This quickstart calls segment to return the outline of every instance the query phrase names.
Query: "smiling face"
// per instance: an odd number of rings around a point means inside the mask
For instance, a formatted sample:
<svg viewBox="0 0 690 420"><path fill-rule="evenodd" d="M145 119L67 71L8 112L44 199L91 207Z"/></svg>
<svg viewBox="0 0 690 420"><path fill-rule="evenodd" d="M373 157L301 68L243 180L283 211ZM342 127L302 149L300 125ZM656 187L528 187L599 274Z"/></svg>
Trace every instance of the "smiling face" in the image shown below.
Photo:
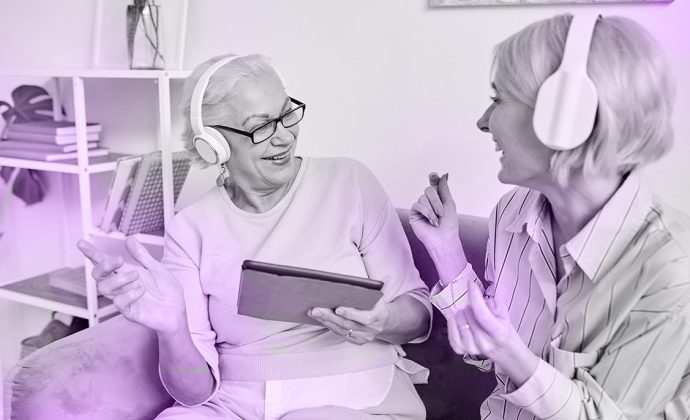
<svg viewBox="0 0 690 420"><path fill-rule="evenodd" d="M234 182L244 189L248 188L256 192L272 191L288 185L295 179L300 163L295 157L296 142L299 131L299 123L287 129L278 123L274 134L268 140L254 145L251 138L225 130L219 129L228 141L232 153L227 166ZM266 72L260 75L240 80L234 88L227 119L220 124L250 132L287 111L293 106L277 76L271 72Z"/></svg>
<svg viewBox="0 0 690 420"><path fill-rule="evenodd" d="M491 133L496 146L496 150L501 152L500 162L501 168L497 178L503 183L535 188L554 181L550 171L550 161L553 151L542 144L537 137L532 126L533 109L502 91L499 83L493 83L494 94L491 98L492 103L477 122L477 126L482 132Z"/></svg>

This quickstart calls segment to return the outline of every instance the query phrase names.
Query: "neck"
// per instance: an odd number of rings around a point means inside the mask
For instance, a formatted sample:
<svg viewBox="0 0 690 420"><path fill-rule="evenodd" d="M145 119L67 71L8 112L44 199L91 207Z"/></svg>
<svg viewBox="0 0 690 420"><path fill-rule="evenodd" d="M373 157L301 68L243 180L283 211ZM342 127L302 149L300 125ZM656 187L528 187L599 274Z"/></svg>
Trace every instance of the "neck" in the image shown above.
<svg viewBox="0 0 690 420"><path fill-rule="evenodd" d="M241 177L232 176L227 179L224 186L231 200L236 206L242 210L253 213L263 213L275 207L280 201L287 194L295 180L299 171L300 165L296 165L295 171L289 182L279 185L272 185L268 184L258 187L252 185Z"/></svg>
<svg viewBox="0 0 690 420"><path fill-rule="evenodd" d="M576 235L603 207L620 186L624 176L616 175L610 177L585 180L583 176L578 173L571 178L568 186L564 188L556 184L536 188L546 196L551 207L553 218L553 234L558 244L565 243Z"/></svg>

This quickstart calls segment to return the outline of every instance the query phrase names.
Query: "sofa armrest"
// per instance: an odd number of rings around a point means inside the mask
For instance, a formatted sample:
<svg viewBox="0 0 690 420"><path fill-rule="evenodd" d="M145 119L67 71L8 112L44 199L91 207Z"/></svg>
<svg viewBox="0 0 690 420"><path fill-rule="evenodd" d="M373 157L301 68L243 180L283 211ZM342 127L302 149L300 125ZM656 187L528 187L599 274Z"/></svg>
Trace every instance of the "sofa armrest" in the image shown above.
<svg viewBox="0 0 690 420"><path fill-rule="evenodd" d="M42 348L23 359L8 373L4 384L5 419L29 420L67 418L77 420L90 419L151 419L171 404L172 400L163 387L158 376L158 348L156 334L146 328L128 321L123 316L117 316L94 327L81 331Z"/></svg>

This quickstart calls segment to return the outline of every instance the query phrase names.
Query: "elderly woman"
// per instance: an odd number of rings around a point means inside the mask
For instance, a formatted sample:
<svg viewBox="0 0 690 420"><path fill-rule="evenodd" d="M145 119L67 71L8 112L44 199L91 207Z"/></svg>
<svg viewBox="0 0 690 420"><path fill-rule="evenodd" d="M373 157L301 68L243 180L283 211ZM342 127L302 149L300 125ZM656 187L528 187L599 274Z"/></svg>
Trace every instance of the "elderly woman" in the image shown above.
<svg viewBox="0 0 690 420"><path fill-rule="evenodd" d="M686 419L690 417L690 266L688 259L689 218L670 209L653 196L643 180L640 167L665 155L672 145L671 111L674 92L666 61L654 39L641 26L623 17L599 17L594 26L587 71L599 94L596 121L584 144L569 150L553 150L539 140L532 121L539 88L559 67L573 16L561 15L532 24L498 45L495 51L492 102L477 124L480 131L491 134L497 151L501 151L499 181L518 186L500 199L489 219L484 285L467 261L458 237L456 208L448 186L448 176L430 175L430 185L412 209L412 228L428 249L439 271L439 283L431 290L432 300L447 317L451 346L470 363L495 373L498 385L481 406L481 419Z"/></svg>
<svg viewBox="0 0 690 420"><path fill-rule="evenodd" d="M159 415L161 419L225 418L230 419L362 419L384 414L396 419L423 419L426 413L411 379L425 378L426 370L404 358L400 344L427 338L430 322L428 293L415 268L406 238L396 213L373 174L362 165L349 159L319 159L296 156L297 140L306 105L288 95L278 75L263 56L254 55L210 60L197 68L186 83L183 112L189 117L184 135L187 149L222 167L218 185L175 216L166 230L163 261L155 261L133 238L127 241L128 250L146 269L140 272L115 271L123 264L121 258L106 257L86 242L79 243L82 251L94 261L99 290L112 299L125 317L156 331L159 340L160 378L176 404ZM261 320L236 313L241 264L250 259L383 280L383 298L369 312L346 308L313 308L309 315L320 322L320 326Z"/></svg>

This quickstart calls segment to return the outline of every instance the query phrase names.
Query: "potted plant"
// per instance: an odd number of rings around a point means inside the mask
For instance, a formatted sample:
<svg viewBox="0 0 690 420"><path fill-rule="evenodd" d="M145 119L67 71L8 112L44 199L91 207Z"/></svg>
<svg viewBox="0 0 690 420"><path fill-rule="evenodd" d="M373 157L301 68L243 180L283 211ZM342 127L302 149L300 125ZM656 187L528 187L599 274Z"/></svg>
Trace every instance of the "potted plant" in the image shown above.
<svg viewBox="0 0 690 420"><path fill-rule="evenodd" d="M135 3L127 6L127 36L129 60L130 69L164 69L165 62L162 52L161 21L160 6L155 4L155 0L134 0Z"/></svg>

